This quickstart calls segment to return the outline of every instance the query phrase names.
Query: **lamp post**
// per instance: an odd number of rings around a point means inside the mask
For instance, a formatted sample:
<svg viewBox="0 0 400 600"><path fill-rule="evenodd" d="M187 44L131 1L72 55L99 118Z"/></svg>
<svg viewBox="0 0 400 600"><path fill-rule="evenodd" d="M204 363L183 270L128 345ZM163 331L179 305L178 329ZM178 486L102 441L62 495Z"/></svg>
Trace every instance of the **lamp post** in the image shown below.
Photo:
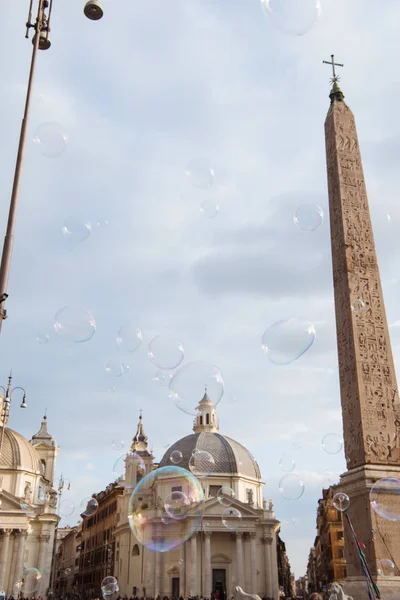
<svg viewBox="0 0 400 600"><path fill-rule="evenodd" d="M1 428L0 437L0 456L1 458L4 436L5 428L8 422L10 411L10 407L13 394L16 390L21 390L23 393L22 404L21 402L20 408L27 408L26 399L26 394L25 389L19 386L11 388L12 376L12 371L8 378L8 384L6 390L3 385L0 388L3 392L2 402L1 403L0 424Z"/></svg>
<svg viewBox="0 0 400 600"><path fill-rule="evenodd" d="M49 586L50 596L54 597L55 586L56 564L57 540L58 526L59 520L59 514L62 494L65 486L70 491L70 483L68 479L64 479L61 473L58 485L58 489L57 512L58 520L55 528L54 539L52 560L51 575Z"/></svg>
<svg viewBox="0 0 400 600"><path fill-rule="evenodd" d="M15 225L24 156L26 147L28 122L35 69L38 50L48 50L51 45L49 37L53 0L38 0L36 20L32 23L32 10L34 0L29 0L29 10L25 37L29 38L30 29L35 30L32 39L33 47L23 116L22 120L10 202L7 225L0 265L0 332L3 321L8 317L4 305L8 297L7 292L13 246ZM100 20L103 15L103 10L98 0L89 0L84 7L84 15L91 20Z"/></svg>

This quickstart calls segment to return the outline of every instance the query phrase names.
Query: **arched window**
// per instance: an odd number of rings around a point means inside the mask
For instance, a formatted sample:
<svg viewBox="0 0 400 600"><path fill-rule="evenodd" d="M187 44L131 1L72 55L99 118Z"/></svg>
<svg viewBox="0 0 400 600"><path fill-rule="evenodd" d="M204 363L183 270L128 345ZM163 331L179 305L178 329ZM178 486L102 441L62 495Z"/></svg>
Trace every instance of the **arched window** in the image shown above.
<svg viewBox="0 0 400 600"><path fill-rule="evenodd" d="M203 416L200 416L200 425L203 425Z"/></svg>
<svg viewBox="0 0 400 600"><path fill-rule="evenodd" d="M206 415L206 423L207 425L210 424L210 417L208 412Z"/></svg>
<svg viewBox="0 0 400 600"><path fill-rule="evenodd" d="M140 554L139 548L137 544L135 544L132 549L132 556L139 556Z"/></svg>
<svg viewBox="0 0 400 600"><path fill-rule="evenodd" d="M44 459L41 459L41 471L42 475L45 475L46 473L46 463Z"/></svg>

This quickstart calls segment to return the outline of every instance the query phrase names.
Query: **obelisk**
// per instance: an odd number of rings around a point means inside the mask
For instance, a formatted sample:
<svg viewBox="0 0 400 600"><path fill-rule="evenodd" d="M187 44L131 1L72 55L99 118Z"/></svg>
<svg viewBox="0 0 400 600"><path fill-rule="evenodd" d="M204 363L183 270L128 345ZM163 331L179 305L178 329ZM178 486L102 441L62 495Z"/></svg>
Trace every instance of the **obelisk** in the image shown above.
<svg viewBox="0 0 400 600"><path fill-rule="evenodd" d="M336 63L332 54L333 74L329 108L325 123L325 133L335 309L344 442L347 470L342 476L337 491L344 491L349 497L351 502L348 512L359 540L364 545L367 562L384 600L399 597L400 589L400 522L383 518L377 515L370 502L370 489L377 480L390 477L400 479L400 409L396 377L368 203L362 163L354 116L344 99L335 70ZM348 526L345 522L345 553L347 574L344 591L356 600L368 598L366 585L356 548ZM383 559L392 560L396 566L393 578L378 573ZM389 494L380 498L387 503L400 503L400 497Z"/></svg>

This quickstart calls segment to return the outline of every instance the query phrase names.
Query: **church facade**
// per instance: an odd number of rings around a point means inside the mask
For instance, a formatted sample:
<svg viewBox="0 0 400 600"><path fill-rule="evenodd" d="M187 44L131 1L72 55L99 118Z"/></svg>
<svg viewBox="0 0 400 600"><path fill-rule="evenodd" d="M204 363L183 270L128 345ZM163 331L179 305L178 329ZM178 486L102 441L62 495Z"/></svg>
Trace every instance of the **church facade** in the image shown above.
<svg viewBox="0 0 400 600"><path fill-rule="evenodd" d="M29 441L17 432L7 428L0 428L0 501L0 589L8 596L46 596L49 588L54 539L58 518L56 514L57 506L57 492L53 489L56 458L59 450L53 437L48 433L46 416L44 417L39 432ZM23 571L28 568L36 568L39 573L22 577Z"/></svg>
<svg viewBox="0 0 400 600"><path fill-rule="evenodd" d="M220 433L214 405L206 393L199 404L192 433L173 444L166 452L158 465L154 463L154 458L149 449L141 418L130 450L140 455L145 464L147 474L154 469L172 465L171 454L177 450L182 454L182 461L178 466L188 469L190 459L194 451L205 450L213 456L215 465L212 473L200 480L205 498L204 514L199 528L195 534L178 548L164 552L155 552L141 545L132 532L128 522L128 507L130 495L138 480L137 462L127 457L123 496L118 499L117 524L114 535L114 575L118 579L121 595L174 596L202 596L209 599L215 591L220 591L220 598L227 598L236 586L240 586L248 593L254 593L279 600L277 541L280 524L275 518L272 501L268 506L262 495L263 482L257 462L241 444ZM240 524L232 530L225 527L222 521L222 514L226 507L218 503L217 492L223 485L233 489L235 497L230 507L239 511L241 515ZM157 509L161 520L163 507Z"/></svg>

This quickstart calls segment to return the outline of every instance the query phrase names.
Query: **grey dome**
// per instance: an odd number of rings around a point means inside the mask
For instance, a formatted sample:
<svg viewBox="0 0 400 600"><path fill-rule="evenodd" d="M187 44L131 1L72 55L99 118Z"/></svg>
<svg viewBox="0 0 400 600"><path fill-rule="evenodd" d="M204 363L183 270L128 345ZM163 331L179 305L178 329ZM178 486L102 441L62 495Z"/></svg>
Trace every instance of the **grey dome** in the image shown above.
<svg viewBox="0 0 400 600"><path fill-rule="evenodd" d="M258 464L245 447L240 444L236 441L228 437L215 432L202 432L189 435L175 442L165 453L159 465L160 467L169 466L173 464L170 459L171 453L175 451L180 451L184 457L178 466L189 469L189 462L194 450L201 450L209 452L213 456L215 463L215 467L214 474L226 473L235 474L240 474L254 479L261 480L261 474Z"/></svg>

